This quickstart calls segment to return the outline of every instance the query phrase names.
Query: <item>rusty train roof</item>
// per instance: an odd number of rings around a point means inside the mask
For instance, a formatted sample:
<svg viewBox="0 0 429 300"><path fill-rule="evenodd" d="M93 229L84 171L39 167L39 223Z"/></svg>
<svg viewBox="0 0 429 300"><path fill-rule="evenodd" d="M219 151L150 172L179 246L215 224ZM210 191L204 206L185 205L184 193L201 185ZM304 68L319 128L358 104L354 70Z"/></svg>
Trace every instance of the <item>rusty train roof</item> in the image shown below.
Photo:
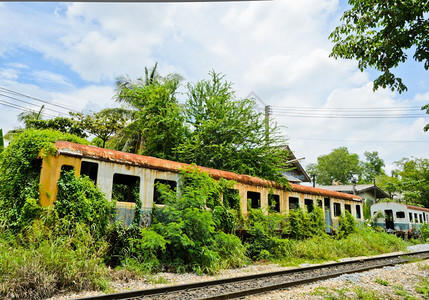
<svg viewBox="0 0 429 300"><path fill-rule="evenodd" d="M108 149L62 141L56 141L55 145L58 154L89 158L105 161L142 167L152 169L164 171L178 172L192 165L153 157L134 154ZM197 168L208 173L215 179L223 178L254 186L270 186L280 188L280 186L274 182L256 177L215 169L197 166ZM359 196L317 188L290 183L291 190L297 192L355 201L363 201Z"/></svg>
<svg viewBox="0 0 429 300"><path fill-rule="evenodd" d="M429 209L427 208L415 206L410 205L406 205L408 209L420 210L421 211L429 212Z"/></svg>

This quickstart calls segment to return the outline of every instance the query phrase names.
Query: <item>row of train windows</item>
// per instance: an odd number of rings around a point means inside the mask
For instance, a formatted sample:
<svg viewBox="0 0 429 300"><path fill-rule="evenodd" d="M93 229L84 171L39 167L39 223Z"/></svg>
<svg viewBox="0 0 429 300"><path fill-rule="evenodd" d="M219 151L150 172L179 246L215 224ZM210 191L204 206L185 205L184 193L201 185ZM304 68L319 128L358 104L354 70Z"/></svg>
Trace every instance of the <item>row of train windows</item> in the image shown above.
<svg viewBox="0 0 429 300"><path fill-rule="evenodd" d="M409 218L410 222L415 223L422 223L426 222L426 218L425 214L421 214L415 213L414 214L410 212L409 213ZM405 218L405 212L403 211L397 211L396 214L396 218Z"/></svg>
<svg viewBox="0 0 429 300"><path fill-rule="evenodd" d="M113 199L120 202L135 202L140 193L139 189L140 185L140 177L136 176L115 173L113 177L112 198ZM166 185L174 190L178 187L176 181L161 179L155 179L154 182L153 203L158 204L164 204L159 191L158 186L160 184ZM240 198L239 191L235 189L228 189L223 196L223 200L230 208L239 209L240 203ZM82 161L81 168L81 174L87 176L96 183L98 170L98 164L90 162ZM247 193L247 198L250 203L251 208L261 208L261 193L257 192L249 191ZM268 194L268 205L271 211L280 212L280 196L276 194ZM299 208L299 198L295 197L289 197L289 208L290 210ZM304 204L307 212L312 212L314 208L314 201L310 199L304 199ZM340 203L334 202L334 216L341 216L341 207ZM356 205L356 218L361 219L360 205ZM345 203L345 210L351 213L351 205ZM329 209L329 200L328 197L325 201L325 210ZM317 200L317 205L322 208L322 200ZM68 166L64 166L63 170L69 168Z"/></svg>
<svg viewBox="0 0 429 300"><path fill-rule="evenodd" d="M409 213L409 216L410 222L415 223L423 223L427 221L426 219L426 215L425 214ZM414 214L414 219L413 217Z"/></svg>
<svg viewBox="0 0 429 300"><path fill-rule="evenodd" d="M426 214L422 214L414 213L409 212L409 219L411 223L423 223L429 221L426 217ZM406 216L405 212L403 211L397 211L396 214L396 218L401 219L405 218ZM377 213L377 212L376 210L374 213L374 217Z"/></svg>
<svg viewBox="0 0 429 300"><path fill-rule="evenodd" d="M140 193L140 177L125 174L115 173L113 176L112 195L112 199L121 202L135 202ZM98 167L97 163L82 161L81 166L81 175L86 175L97 184ZM154 186L153 201L158 204L162 204L162 202L158 188L158 184L162 184L166 185L175 190L177 186L177 182L176 181L160 179L154 179ZM61 169L64 171L68 171L75 168L73 166L63 165Z"/></svg>
<svg viewBox="0 0 429 300"><path fill-rule="evenodd" d="M337 202L334 202L334 216L337 217L338 217L342 215L341 208L341 204ZM361 212L360 205L356 205L355 207L356 211L356 218L359 219L361 218ZM344 205L345 211L348 211L351 215L352 213L352 208L350 204L346 204Z"/></svg>
<svg viewBox="0 0 429 300"><path fill-rule="evenodd" d="M289 209L295 209L299 207L299 199L294 197L289 197ZM308 212L312 212L314 208L313 200L308 199L304 199L304 203L305 207ZM334 216L339 217L342 213L341 208L341 204L337 202L333 203L334 212ZM356 216L359 220L361 218L360 205L356 205ZM352 214L352 208L350 204L345 204L344 206L345 210ZM328 198L326 199L325 200L325 211L329 211L329 198ZM322 208L322 200L317 200L317 205Z"/></svg>

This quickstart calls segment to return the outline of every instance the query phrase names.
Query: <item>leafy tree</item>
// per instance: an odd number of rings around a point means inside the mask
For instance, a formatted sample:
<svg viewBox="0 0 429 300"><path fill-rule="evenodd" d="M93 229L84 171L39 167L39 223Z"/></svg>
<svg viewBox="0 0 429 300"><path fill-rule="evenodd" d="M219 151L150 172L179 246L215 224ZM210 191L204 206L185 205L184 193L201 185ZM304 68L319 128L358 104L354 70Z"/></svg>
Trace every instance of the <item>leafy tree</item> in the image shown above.
<svg viewBox="0 0 429 300"><path fill-rule="evenodd" d="M413 204L420 204L429 207L429 159L412 158L414 159L403 158L402 160L394 163L400 168L396 172L401 179L401 189L407 202Z"/></svg>
<svg viewBox="0 0 429 300"><path fill-rule="evenodd" d="M345 12L340 20L344 22L331 33L330 38L335 44L330 55L336 58L356 59L360 70L371 67L383 73L374 81L374 89L388 87L401 93L408 90L401 78L396 77L391 70L408 59L407 50L411 49L415 52L413 57L416 61L424 63L424 69L429 70L429 6L427 0L404 0L400 1L392 0L379 1L369 0L348 0L351 9Z"/></svg>
<svg viewBox="0 0 429 300"><path fill-rule="evenodd" d="M223 75L211 71L210 79L188 84L188 98L185 108L185 122L189 130L186 137L177 148L180 160L186 162L213 168L231 171L243 174L258 176L273 180L278 180L284 160L287 156L286 150L278 146L284 143L284 139L280 135L278 129L274 123L271 127L269 136L266 135L264 115L255 111L255 102L251 99L237 99L230 83L224 80Z"/></svg>
<svg viewBox="0 0 429 300"><path fill-rule="evenodd" d="M381 189L389 193L390 199L391 197L392 199L396 192L400 190L399 185L400 187L400 179L396 176L390 176L383 174L382 175L378 175L376 178L376 183Z"/></svg>
<svg viewBox="0 0 429 300"><path fill-rule="evenodd" d="M385 174L384 170L382 169L385 165L384 162L379 156L377 151L376 151L371 152L367 151L363 153L367 161L363 163L364 168L363 171L364 181L367 182L372 182L375 178L376 176Z"/></svg>
<svg viewBox="0 0 429 300"><path fill-rule="evenodd" d="M36 119L28 120L27 123L30 128L40 129L38 130L50 129L58 131L65 133L72 134L84 138L88 136L85 131L85 128L82 123L78 122L78 121L71 118L65 117L58 117L46 120L42 119Z"/></svg>
<svg viewBox="0 0 429 300"><path fill-rule="evenodd" d="M84 115L80 113L73 113L72 115L78 119L80 125L85 131L94 136L102 140L102 147L105 148L106 143L111 136L123 129L125 125L126 119L125 115L121 109L105 109L101 111L94 113L91 115Z"/></svg>
<svg viewBox="0 0 429 300"><path fill-rule="evenodd" d="M429 159L417 158L404 158L401 160L394 163L398 168L393 171L391 176L381 176L377 177L378 184L392 194L401 194L406 203L425 206L425 207L429 207Z"/></svg>
<svg viewBox="0 0 429 300"><path fill-rule="evenodd" d="M334 181L346 184L350 183L353 178L353 175L357 175L360 179L362 175L362 167L359 160L359 156L356 154L350 153L346 147L341 147L333 150L330 154L319 156L317 159L317 164L310 164L307 171L312 174L316 174L316 183L323 185L330 185Z"/></svg>

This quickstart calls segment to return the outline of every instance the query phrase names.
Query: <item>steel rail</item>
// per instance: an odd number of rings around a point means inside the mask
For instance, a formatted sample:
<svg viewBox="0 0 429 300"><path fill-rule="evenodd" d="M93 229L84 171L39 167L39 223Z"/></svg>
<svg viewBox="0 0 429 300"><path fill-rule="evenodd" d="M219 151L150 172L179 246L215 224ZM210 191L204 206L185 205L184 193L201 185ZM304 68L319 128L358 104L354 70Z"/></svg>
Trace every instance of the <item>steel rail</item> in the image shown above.
<svg viewBox="0 0 429 300"><path fill-rule="evenodd" d="M284 276L316 270L329 269L356 264L363 266L347 270L343 270L313 277L254 288L205 297L195 298L200 300L215 299L232 299L286 288L328 279L340 276L340 275L361 272L396 264L408 262L415 257L425 259L429 258L429 251L421 251L417 252L413 252L351 260L343 262L336 262L278 271L221 279L209 281L177 285L148 289L131 291L78 298L81 300L108 300L131 299L138 299L146 297L153 297L175 292L180 291L184 291L217 286L232 283L242 282L279 276ZM364 266L364 263L382 261L379 265ZM397 259L389 263L388 259Z"/></svg>

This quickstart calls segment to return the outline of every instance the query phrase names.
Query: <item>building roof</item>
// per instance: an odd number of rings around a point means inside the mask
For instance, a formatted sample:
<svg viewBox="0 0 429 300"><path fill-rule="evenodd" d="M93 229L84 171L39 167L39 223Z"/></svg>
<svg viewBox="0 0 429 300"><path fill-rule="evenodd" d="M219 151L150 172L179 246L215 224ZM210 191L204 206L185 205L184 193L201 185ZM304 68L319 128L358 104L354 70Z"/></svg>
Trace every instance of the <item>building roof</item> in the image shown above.
<svg viewBox="0 0 429 300"><path fill-rule="evenodd" d="M358 195L367 192L374 193L374 189L376 194L376 198L388 198L389 196L388 194L375 185L373 184L362 184L358 185L355 185L356 194ZM327 186L317 186L320 188L335 191L351 194L354 194L353 185L329 185Z"/></svg>
<svg viewBox="0 0 429 300"><path fill-rule="evenodd" d="M286 177L289 182L297 183L304 182L311 182L311 180L309 176L305 170L288 145L283 146L285 147L289 154L287 159L292 162L288 164L285 166L288 170L284 171L282 176Z"/></svg>
<svg viewBox="0 0 429 300"><path fill-rule="evenodd" d="M158 158L117 151L108 149L62 141L59 141L54 144L57 149L57 154L61 154L69 156L82 157L122 164L136 166L165 171L175 172L179 172L184 169L192 167L192 165ZM269 186L282 188L274 182L260 178L247 175L238 174L231 172L198 166L194 166L200 170L209 173L215 179L224 178L228 180L233 180L237 182L255 186L261 186L265 187ZM326 189L316 188L290 183L290 189L293 191L317 195L355 201L362 201L362 199L358 196Z"/></svg>

